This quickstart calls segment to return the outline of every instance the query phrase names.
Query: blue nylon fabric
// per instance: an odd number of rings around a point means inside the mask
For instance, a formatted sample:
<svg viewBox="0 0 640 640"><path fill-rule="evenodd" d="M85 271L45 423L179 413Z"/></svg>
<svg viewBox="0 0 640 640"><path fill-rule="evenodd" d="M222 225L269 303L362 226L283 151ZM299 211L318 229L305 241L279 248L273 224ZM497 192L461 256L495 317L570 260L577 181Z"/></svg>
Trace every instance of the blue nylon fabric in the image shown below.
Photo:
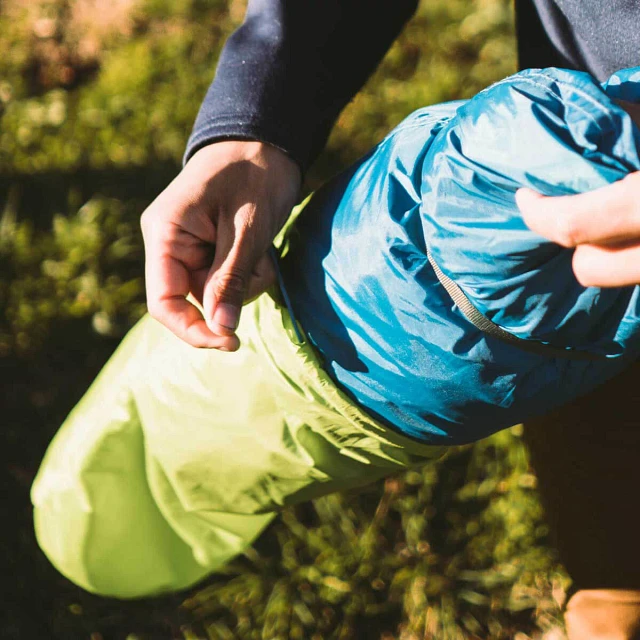
<svg viewBox="0 0 640 640"><path fill-rule="evenodd" d="M317 192L302 211L281 268L295 314L333 379L359 404L402 433L432 444L459 444L475 441L568 401L610 378L640 353L640 287L606 289L580 286L571 269L572 251L549 242L526 227L515 204L515 190L525 185L547 195L567 195L596 189L639 169L640 132L613 99L640 101L640 68L623 70L601 85L586 73L553 68L524 71L495 84L468 101L452 102L420 109L409 116L366 156ZM427 258L427 248L442 271L458 284L477 309L501 327L520 338L599 355L598 361L581 361L529 352L481 332L463 315L438 280Z"/></svg>

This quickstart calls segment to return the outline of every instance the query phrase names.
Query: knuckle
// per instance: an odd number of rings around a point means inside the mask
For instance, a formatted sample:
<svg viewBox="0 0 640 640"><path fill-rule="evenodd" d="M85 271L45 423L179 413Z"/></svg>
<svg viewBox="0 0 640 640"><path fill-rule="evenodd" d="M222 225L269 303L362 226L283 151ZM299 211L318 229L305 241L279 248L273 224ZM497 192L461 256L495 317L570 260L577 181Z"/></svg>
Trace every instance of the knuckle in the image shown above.
<svg viewBox="0 0 640 640"><path fill-rule="evenodd" d="M256 202L250 201L245 203L237 209L234 216L240 225L246 224L250 224L255 218L258 210L258 206Z"/></svg>
<svg viewBox="0 0 640 640"><path fill-rule="evenodd" d="M215 289L216 298L220 301L224 302L241 303L246 287L247 278L243 269L238 268L234 268L219 274L216 280Z"/></svg>
<svg viewBox="0 0 640 640"><path fill-rule="evenodd" d="M558 217L557 222L557 232L556 241L563 246L568 247L573 247L581 243L584 234L583 233L581 218L575 214L567 213Z"/></svg>
<svg viewBox="0 0 640 640"><path fill-rule="evenodd" d="M254 240L253 233L258 224L257 209L255 204L251 203L247 204L239 208L234 214L232 223L233 227L234 236L244 245Z"/></svg>

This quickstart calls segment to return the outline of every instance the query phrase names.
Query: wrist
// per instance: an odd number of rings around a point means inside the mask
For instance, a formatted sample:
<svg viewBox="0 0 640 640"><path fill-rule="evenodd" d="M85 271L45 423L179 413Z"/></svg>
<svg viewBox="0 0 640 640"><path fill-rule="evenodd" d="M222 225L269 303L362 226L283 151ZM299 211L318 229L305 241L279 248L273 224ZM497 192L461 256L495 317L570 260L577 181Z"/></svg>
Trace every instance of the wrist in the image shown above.
<svg viewBox="0 0 640 640"><path fill-rule="evenodd" d="M265 168L276 167L285 174L287 178L292 179L300 186L302 179L302 172L298 163L284 150L270 143L252 139L225 139L215 141L200 148L190 157L186 165L197 165L212 166L212 162L217 165L220 157L224 157L226 163L249 161L258 166Z"/></svg>

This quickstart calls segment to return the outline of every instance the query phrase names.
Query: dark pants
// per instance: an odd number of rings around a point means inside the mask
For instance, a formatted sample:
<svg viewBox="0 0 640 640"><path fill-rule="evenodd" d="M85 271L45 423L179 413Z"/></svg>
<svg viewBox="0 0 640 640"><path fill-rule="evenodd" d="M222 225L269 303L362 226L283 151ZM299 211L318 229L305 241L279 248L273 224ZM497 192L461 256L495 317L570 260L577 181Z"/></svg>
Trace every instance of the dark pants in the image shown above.
<svg viewBox="0 0 640 640"><path fill-rule="evenodd" d="M570 640L614 640L640 639L640 504L640 362L594 392L542 418L526 423L525 435L554 540L562 561L573 581L576 591L567 604L566 621Z"/></svg>

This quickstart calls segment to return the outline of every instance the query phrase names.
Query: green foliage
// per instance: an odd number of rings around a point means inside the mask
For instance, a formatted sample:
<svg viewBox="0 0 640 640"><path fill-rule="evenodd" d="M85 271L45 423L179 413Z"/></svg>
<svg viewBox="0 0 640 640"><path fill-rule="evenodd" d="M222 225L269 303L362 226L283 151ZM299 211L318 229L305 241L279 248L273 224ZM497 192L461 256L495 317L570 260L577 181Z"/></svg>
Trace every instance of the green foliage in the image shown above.
<svg viewBox="0 0 640 640"><path fill-rule="evenodd" d="M44 92L47 84L56 83L55 78L43 78L27 93L25 80L38 62L31 57L29 43L34 37L23 25L20 33L25 39L16 43L13 38L0 35L0 54L11 51L12 71L0 89L0 101L5 95L0 138L0 172L31 172L52 169L71 171L79 167L95 167L147 165L159 160L179 161L198 106L211 80L224 33L228 33L234 23L227 13L224 2L207 3L206 11L198 3L185 1L178 3L151 2L148 12L138 8L136 33L130 38L108 39L93 62L93 77L71 90L56 87ZM73 59L69 59L70 73L74 74Z"/></svg>
<svg viewBox="0 0 640 640"><path fill-rule="evenodd" d="M53 319L69 317L90 317L96 332L106 335L119 334L144 312L140 299L143 288L141 270L142 249L138 231L124 215L124 203L96 196L70 215L55 215L50 230L36 231L28 219L18 222L12 207L7 207L0 221L0 268L4 276L0 286L0 354L35 352L41 349Z"/></svg>
<svg viewBox="0 0 640 640"><path fill-rule="evenodd" d="M153 0L113 3L122 9L107 21L88 19L76 7L107 6L90 0L6 0L0 6L0 264L0 356L13 378L7 398L3 447L11 463L5 470L17 524L4 533L8 567L5 574L17 576L10 588L14 615L3 628L3 637L91 638L186 639L465 639L537 638L559 624L559 606L568 583L546 542L546 527L518 427L454 452L445 460L351 493L336 494L284 511L251 551L186 595L122 604L88 595L68 584L39 556L31 535L27 490L49 438L90 382L111 348L144 311L143 259L138 216L177 170L188 134L211 77L222 42L243 16L243 1ZM512 6L508 0L436 0L423 3L370 81L341 115L328 147L307 177L311 189L371 147L412 110L431 103L467 97L515 70ZM35 592L41 622L30 611Z"/></svg>

